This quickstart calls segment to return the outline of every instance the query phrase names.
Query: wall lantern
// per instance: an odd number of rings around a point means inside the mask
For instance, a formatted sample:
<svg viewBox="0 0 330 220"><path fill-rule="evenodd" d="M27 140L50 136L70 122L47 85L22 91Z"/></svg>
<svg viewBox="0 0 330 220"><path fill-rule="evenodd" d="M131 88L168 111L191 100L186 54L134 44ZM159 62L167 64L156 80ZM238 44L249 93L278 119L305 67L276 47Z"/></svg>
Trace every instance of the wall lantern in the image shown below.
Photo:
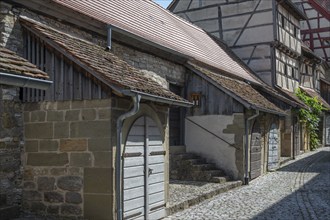
<svg viewBox="0 0 330 220"><path fill-rule="evenodd" d="M195 106L199 107L201 103L201 94L197 93L191 93L190 96L190 100L194 105Z"/></svg>

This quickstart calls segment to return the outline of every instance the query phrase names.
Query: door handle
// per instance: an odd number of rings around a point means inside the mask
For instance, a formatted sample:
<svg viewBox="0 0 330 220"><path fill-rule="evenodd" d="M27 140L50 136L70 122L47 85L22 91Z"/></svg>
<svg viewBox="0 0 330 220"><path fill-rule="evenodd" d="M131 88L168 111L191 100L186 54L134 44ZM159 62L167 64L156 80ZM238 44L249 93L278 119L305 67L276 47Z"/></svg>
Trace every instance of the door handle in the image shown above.
<svg viewBox="0 0 330 220"><path fill-rule="evenodd" d="M148 168L148 175L149 177L152 173L153 169Z"/></svg>

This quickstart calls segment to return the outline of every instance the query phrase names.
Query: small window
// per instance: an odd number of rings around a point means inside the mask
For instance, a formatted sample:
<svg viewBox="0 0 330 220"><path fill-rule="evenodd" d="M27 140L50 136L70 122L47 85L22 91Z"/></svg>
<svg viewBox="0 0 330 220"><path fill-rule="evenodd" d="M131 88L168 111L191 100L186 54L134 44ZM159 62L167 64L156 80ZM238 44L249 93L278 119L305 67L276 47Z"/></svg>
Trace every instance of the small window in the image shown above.
<svg viewBox="0 0 330 220"><path fill-rule="evenodd" d="M282 14L281 16L282 24L282 28L286 29L285 28L285 18Z"/></svg>

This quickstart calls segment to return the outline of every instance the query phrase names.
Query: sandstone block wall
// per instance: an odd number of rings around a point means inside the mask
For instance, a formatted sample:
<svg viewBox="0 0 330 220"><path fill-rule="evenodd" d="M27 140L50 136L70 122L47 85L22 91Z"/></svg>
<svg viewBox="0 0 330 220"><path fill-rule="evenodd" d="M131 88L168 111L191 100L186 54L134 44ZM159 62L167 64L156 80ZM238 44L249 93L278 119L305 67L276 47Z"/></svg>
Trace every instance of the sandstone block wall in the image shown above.
<svg viewBox="0 0 330 220"><path fill-rule="evenodd" d="M24 104L24 130L25 144L23 190L23 210L33 213L64 218L69 217L73 219L88 218L100 219L105 217L112 218L113 182L113 158L111 140L111 108L112 104L110 99L96 100L53 102L31 103Z"/></svg>

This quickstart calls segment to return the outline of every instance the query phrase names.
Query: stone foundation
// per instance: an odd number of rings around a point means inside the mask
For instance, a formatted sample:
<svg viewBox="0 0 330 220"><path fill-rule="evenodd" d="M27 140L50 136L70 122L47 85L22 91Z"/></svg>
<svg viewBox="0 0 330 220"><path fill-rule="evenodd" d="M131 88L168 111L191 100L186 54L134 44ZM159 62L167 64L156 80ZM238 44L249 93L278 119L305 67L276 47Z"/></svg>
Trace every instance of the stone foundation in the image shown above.
<svg viewBox="0 0 330 220"><path fill-rule="evenodd" d="M98 216L112 216L113 184L113 176L111 136L111 99L101 100L71 101L57 102L28 103L24 105L25 151L23 186L23 208L27 212L56 217L69 217L74 219L87 218ZM97 202L100 206L90 205ZM108 202L100 204L100 201Z"/></svg>

